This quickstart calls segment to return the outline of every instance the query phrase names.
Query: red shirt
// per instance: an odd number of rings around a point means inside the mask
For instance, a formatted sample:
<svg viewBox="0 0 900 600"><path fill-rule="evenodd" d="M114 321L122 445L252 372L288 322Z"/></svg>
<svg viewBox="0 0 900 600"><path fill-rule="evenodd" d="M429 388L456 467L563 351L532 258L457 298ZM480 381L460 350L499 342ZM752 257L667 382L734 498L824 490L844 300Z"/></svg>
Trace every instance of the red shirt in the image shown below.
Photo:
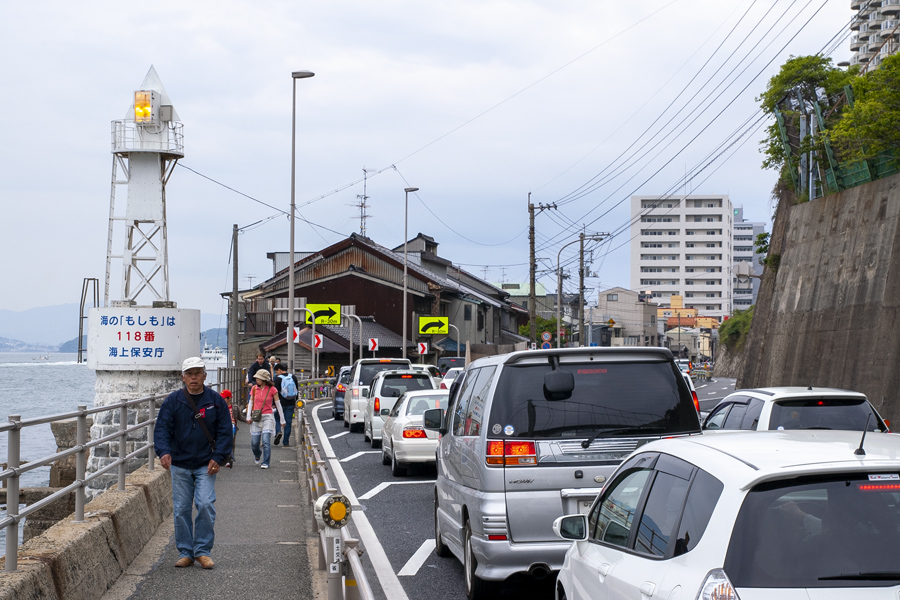
<svg viewBox="0 0 900 600"><path fill-rule="evenodd" d="M262 414L273 414L273 404L277 391L274 386L268 385L262 388L255 385L251 388L252 406L252 410L262 410Z"/></svg>

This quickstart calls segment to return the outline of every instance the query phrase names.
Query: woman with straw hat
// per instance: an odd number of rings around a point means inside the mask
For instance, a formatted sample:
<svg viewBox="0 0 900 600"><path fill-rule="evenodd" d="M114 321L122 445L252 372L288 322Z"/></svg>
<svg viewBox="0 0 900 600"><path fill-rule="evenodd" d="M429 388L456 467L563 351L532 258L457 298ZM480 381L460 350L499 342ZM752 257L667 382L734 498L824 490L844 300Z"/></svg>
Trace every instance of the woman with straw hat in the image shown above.
<svg viewBox="0 0 900 600"><path fill-rule="evenodd" d="M256 465L261 463L261 468L265 469L269 468L271 452L271 439L275 431L275 420L274 411L277 410L280 423L284 427L285 421L276 389L272 384L272 379L268 370L260 369L254 375L255 384L250 389L250 400L247 413L247 421L251 426L251 446L255 459ZM260 411L258 420L253 419L254 411ZM262 440L262 449L259 447Z"/></svg>

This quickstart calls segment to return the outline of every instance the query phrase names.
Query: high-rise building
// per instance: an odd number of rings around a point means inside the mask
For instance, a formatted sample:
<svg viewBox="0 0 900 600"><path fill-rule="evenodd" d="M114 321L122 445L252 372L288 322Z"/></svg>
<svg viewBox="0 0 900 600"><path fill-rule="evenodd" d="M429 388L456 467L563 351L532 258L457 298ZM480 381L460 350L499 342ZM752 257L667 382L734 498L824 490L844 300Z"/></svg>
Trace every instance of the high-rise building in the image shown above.
<svg viewBox="0 0 900 600"><path fill-rule="evenodd" d="M733 207L728 195L712 195L678 196L631 196L631 289L651 293L654 301L664 308L669 306L671 295L684 296L684 308L696 308L700 315L716 317L720 320L732 313L733 221Z"/></svg>
<svg viewBox="0 0 900 600"><path fill-rule="evenodd" d="M733 309L738 310L745 310L756 303L763 267L759 260L765 257L756 251L755 242L757 235L765 232L766 223L746 221L743 217L743 208L739 206L733 209L734 219L733 250L734 268L732 272L733 300Z"/></svg>
<svg viewBox="0 0 900 600"><path fill-rule="evenodd" d="M850 48L852 52L850 65L858 64L870 69L877 68L886 57L897 52L900 44L900 0L851 0L851 9L858 11L849 28L855 32L851 37Z"/></svg>

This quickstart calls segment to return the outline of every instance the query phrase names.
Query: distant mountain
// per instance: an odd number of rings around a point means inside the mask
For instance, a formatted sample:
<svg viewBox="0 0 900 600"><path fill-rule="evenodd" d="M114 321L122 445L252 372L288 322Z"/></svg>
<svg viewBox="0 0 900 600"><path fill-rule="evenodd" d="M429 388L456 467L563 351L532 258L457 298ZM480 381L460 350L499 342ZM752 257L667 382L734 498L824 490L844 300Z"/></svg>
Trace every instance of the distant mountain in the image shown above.
<svg viewBox="0 0 900 600"><path fill-rule="evenodd" d="M76 337L60 345L58 351L62 353L77 353L78 349L78 340L77 335ZM82 335L82 348L85 349L87 348L87 335Z"/></svg>
<svg viewBox="0 0 900 600"><path fill-rule="evenodd" d="M227 328L214 328L201 332L201 349L206 345L213 347L227 348Z"/></svg>
<svg viewBox="0 0 900 600"><path fill-rule="evenodd" d="M48 353L52 351L56 351L56 347L52 346L36 344L31 344L17 340L0 337L0 352L39 352Z"/></svg>
<svg viewBox="0 0 900 600"><path fill-rule="evenodd" d="M23 311L0 310L0 340L6 338L11 345L7 346L0 342L0 351L31 351L32 348L50 349L56 351L57 347L74 341L73 352L77 350L77 339L79 323L79 304L73 303L31 309ZM201 313L201 331L216 330L227 325L227 319L224 315ZM226 343L224 334L219 345L224 347ZM211 336L210 344L214 345L215 336Z"/></svg>

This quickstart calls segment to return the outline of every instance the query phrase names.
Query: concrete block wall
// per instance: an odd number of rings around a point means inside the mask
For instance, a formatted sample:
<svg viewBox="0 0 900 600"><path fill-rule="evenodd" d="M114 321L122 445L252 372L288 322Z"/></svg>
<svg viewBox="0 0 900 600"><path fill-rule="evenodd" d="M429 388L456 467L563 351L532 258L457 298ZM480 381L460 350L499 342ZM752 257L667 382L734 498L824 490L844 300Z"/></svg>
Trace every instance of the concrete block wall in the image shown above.
<svg viewBox="0 0 900 600"><path fill-rule="evenodd" d="M843 388L863 392L885 418L900 423L900 369L896 368L900 353L900 336L896 336L896 325L900 316L900 174L795 206L779 206L769 252L781 256L777 272L766 269L744 353L743 367L737 381L739 387L790 385Z"/></svg>
<svg viewBox="0 0 900 600"><path fill-rule="evenodd" d="M145 466L127 476L126 491L108 490L86 505L84 523L76 523L71 516L21 546L18 555L18 570L13 573L0 572L0 600L95 600L116 582L154 534L162 521L170 517L172 509L170 473L159 467L151 472ZM6 563L0 558L0 568Z"/></svg>

